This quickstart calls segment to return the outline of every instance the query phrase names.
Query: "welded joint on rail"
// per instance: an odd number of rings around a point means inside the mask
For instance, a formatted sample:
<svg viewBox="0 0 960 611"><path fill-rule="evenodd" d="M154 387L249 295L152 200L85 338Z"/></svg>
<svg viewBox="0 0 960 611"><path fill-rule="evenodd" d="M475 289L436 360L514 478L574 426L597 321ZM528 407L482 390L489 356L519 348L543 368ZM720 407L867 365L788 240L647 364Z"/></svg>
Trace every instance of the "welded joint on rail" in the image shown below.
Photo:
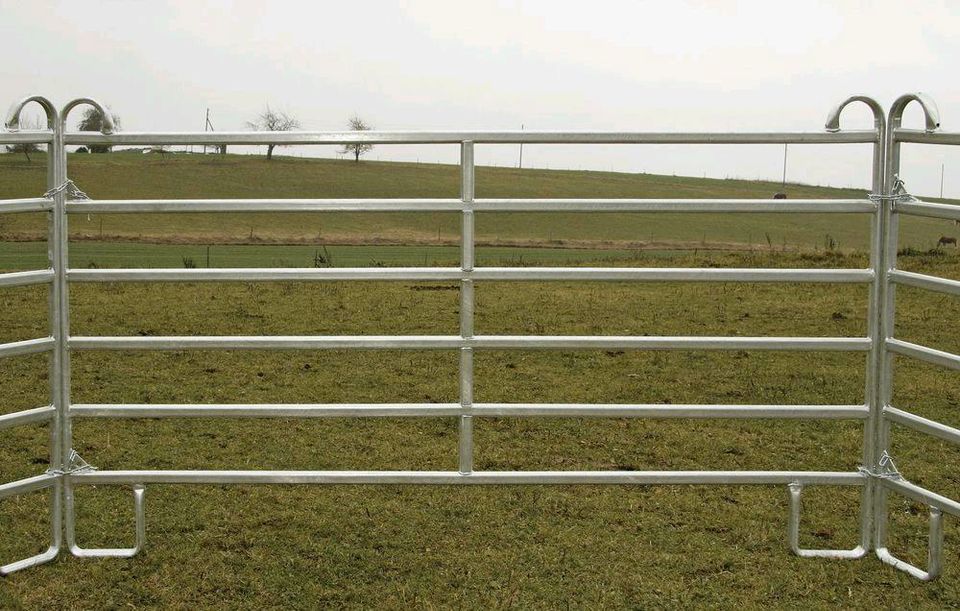
<svg viewBox="0 0 960 611"><path fill-rule="evenodd" d="M849 550L817 549L805 549L800 547L799 540L799 532L801 509L802 503L801 498L803 486L800 482L793 482L788 485L790 497L790 511L788 525L788 542L793 553L799 557L810 558L856 559L863 558L867 552L866 548L862 545L858 545L854 548Z"/></svg>

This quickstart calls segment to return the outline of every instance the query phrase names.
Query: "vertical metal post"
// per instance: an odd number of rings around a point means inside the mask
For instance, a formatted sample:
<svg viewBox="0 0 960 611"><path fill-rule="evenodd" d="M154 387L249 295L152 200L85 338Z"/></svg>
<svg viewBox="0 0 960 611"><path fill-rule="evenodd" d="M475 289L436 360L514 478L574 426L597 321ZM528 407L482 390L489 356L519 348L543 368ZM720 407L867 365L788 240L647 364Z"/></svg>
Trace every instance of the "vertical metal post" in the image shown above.
<svg viewBox="0 0 960 611"><path fill-rule="evenodd" d="M895 269L898 244L899 216L895 211L893 197L900 164L900 146L893 134L901 124L901 117L891 109L887 129L884 176L884 197L881 202L884 225L882 253L882 267L876 270L882 277L882 298L879 315L880 331L880 350L878 368L878 397L881 413L875 428L876 459L889 448L890 425L881 411L892 403L894 366L895 355L887 349L886 342L895 335L895 306L896 286L889 281L889 272ZM875 526L874 541L876 548L885 548L887 535L887 489L877 483L873 501ZM880 469L875 461L870 468Z"/></svg>
<svg viewBox="0 0 960 611"><path fill-rule="evenodd" d="M49 332L55 343L54 349L49 356L48 378L51 400L56 412L50 422L50 468L63 472L69 467L69 449L65 453L63 437L67 413L62 390L63 363L61 349L66 344L62 330L62 289L65 284L65 266L61 245L64 232L63 223L65 219L65 193L59 188L65 180L65 152L62 121L57 115L50 126L53 131L53 139L48 148L48 163L47 182L49 190L55 190L53 208L48 214L48 263L55 274L48 293L48 322ZM53 538L58 549L62 544L63 530L63 477L60 477L52 489L50 502L52 517Z"/></svg>
<svg viewBox="0 0 960 611"><path fill-rule="evenodd" d="M58 430L57 468L64 472L69 471L72 440L69 410L70 394L70 364L67 344L69 335L69 305L67 280L68 258L67 217L65 205L67 198L66 190L61 188L55 194L52 215L52 227L50 243L50 255L55 277L51 286L52 319L51 323L55 345L52 355L51 386L56 411L55 420ZM67 181L66 152L64 141L65 118L61 113L54 131L53 156L53 184L59 188ZM70 476L65 474L58 486L63 496L70 494L63 479ZM70 516L65 516L65 522L71 522Z"/></svg>
<svg viewBox="0 0 960 611"><path fill-rule="evenodd" d="M877 210L871 215L870 230L870 267L875 272L868 299L867 333L872 342L867 361L865 397L869 414L864 426L864 441L862 464L870 469L875 469L879 458L877 442L877 427L883 416L884 401L881 388L884 328L882 322L886 287L890 285L887 280L887 250L885 246L885 233L887 224L885 199L877 198ZM878 105L874 109L877 140L874 144L872 167L871 194L885 195L884 185L886 134L886 125L882 109ZM861 494L861 545L866 552L872 548L873 526L877 483L869 477Z"/></svg>
<svg viewBox="0 0 960 611"><path fill-rule="evenodd" d="M910 102L916 101L923 107L927 131L933 131L939 127L938 113L932 100L923 94L906 94L896 99L891 106L886 123L883 184L884 196L881 201L884 222L881 258L883 267L876 272L882 275L879 319L880 329L880 347L877 388L880 413L876 423L874 444L877 460L889 448L890 422L884 417L883 410L892 403L895 356L887 347L887 341L893 337L895 332L895 285L889 281L889 273L896 268L898 244L899 218L895 205L895 199L898 192L897 180L900 169L900 144L896 138L896 131L902 124L903 111ZM887 514L887 492L884 486L876 484L874 498L875 546L879 553L886 548ZM879 463L871 463L871 469L879 469Z"/></svg>
<svg viewBox="0 0 960 611"><path fill-rule="evenodd" d="M461 185L462 219L461 270L464 276L461 280L460 295L460 335L463 340L474 336L474 291L473 280L465 277L467 272L473 271L475 260L475 233L473 204L475 189L474 143L470 141L466 141L461 144ZM459 420L459 472L464 475L473 472L473 425L472 418L473 392L473 347L462 346L460 350L460 396L461 414Z"/></svg>
<svg viewBox="0 0 960 611"><path fill-rule="evenodd" d="M54 255L56 270L53 285L56 296L57 329L58 337L55 348L58 373L57 377L58 395L57 417L60 422L60 450L64 473L62 480L63 490L65 540L72 553L77 556L90 555L91 552L80 549L76 544L74 513L73 488L70 474L72 447L72 425L70 411L71 369L69 343L70 330L69 289L67 274L69 262L68 241L68 219L66 211L67 189L61 189L56 195L54 209L55 226ZM85 104L93 106L103 117L101 132L105 134L112 133L114 127L112 119L104 107L91 98L78 98L66 104L60 113L55 139L58 157L57 170L57 185L64 185L67 180L67 160L64 138L67 117L72 109L79 105ZM139 526L143 509L143 491L134 489L137 501L138 537L138 551L143 527ZM99 555L128 556L130 550L100 550Z"/></svg>
<svg viewBox="0 0 960 611"><path fill-rule="evenodd" d="M884 198L888 125L882 108L876 100L867 96L851 96L842 102L829 113L825 127L830 132L840 132L840 120L843 110L851 103L860 102L868 106L873 113L876 136L874 140L871 179L871 192L877 205L871 217L870 228L870 267L874 273L868 297L867 336L872 341L866 364L865 387L865 399L868 410L868 416L864 428L862 460L864 467L872 471L877 468L879 453L877 442L877 428L883 417L882 369L881 364L884 352L883 339L884 334L883 319L885 308L885 290L889 285L886 272L887 264L886 232L887 228L887 208ZM871 549L873 531L875 500L879 487L873 478L867 478L861 495L860 518L860 548L865 552Z"/></svg>

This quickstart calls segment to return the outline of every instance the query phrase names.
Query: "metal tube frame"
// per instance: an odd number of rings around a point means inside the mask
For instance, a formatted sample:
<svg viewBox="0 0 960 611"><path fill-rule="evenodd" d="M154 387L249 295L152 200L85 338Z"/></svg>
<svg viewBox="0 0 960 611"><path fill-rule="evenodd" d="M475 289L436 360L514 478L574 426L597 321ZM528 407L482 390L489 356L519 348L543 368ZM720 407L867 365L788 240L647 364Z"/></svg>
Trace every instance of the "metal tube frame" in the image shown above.
<svg viewBox="0 0 960 611"><path fill-rule="evenodd" d="M960 145L960 134L933 133L939 123L934 103L920 93L898 98L886 118L882 107L870 97L851 96L830 112L823 132L743 133L596 133L574 132L115 133L107 112L103 133L66 133L66 117L75 106L86 103L104 111L96 101L84 98L69 102L59 113L45 97L28 97L12 107L0 143L44 142L49 149L48 197L0 201L0 213L47 211L49 218L49 269L0 275L0 287L50 283L50 337L0 345L0 357L50 352L51 405L0 416L0 428L49 421L51 468L44 474L0 485L0 498L50 488L51 545L44 553L0 567L4 575L54 559L65 544L76 557L131 557L145 546L145 485L151 483L428 484L730 484L786 485L789 492L788 545L802 557L860 558L873 548L881 560L922 579L934 579L942 566L942 512L960 515L959 503L881 471L892 422L951 441L960 440L960 431L890 406L894 354L903 354L958 368L960 357L893 338L894 287L901 283L960 296L959 282L895 270L898 213L960 219L960 207L898 200L894 190L901 141ZM69 270L67 216L74 213L250 212L255 211L448 211L462 214L460 268L217 269ZM817 143L865 143L873 145L872 196L861 199L816 200L556 199L476 199L474 145L492 143L703 144ZM869 269L514 268L476 267L475 214L513 211L617 212L866 213L872 215ZM340 144L443 143L460 146L461 198L457 199L68 200L66 145L211 144ZM474 329L475 281L774 282L869 284L867 336L860 338L747 337L477 336ZM289 281L456 281L460 283L459 336L147 337L70 337L69 282L212 282ZM861 351L867 353L865 399L863 405L646 405L473 403L475 349L519 349L754 350ZM330 349L456 349L459 353L459 402L450 404L83 405L70 403L70 355L73 350ZM761 418L864 421L863 468L848 472L776 471L517 472L473 470L473 419L477 417ZM152 418L167 417L458 417L459 427L457 471L95 471L72 452L72 417ZM809 485L862 486L859 544L847 550L804 549L800 545L801 493ZM131 486L136 518L133 548L81 549L76 540L74 487L85 483ZM931 506L930 563L926 572L894 558L886 548L886 495L893 490ZM839 122L844 108L859 101L874 113L874 130L842 131ZM18 133L19 113L30 102L38 102L48 114L48 131ZM900 125L903 108L916 99L927 115L927 131L903 130Z"/></svg>
<svg viewBox="0 0 960 611"><path fill-rule="evenodd" d="M885 223L882 253L882 268L877 268L882 288L882 306L878 317L881 330L879 346L878 391L881 411L876 425L874 447L889 459L891 424L895 423L919 432L957 443L956 429L911 414L893 406L894 369L896 356L901 355L960 370L960 356L954 355L900 340L895 338L895 287L900 284L957 295L956 283L950 280L897 270L899 219L902 214L948 218L960 218L956 213L957 207L923 203L906 194L899 179L902 142L925 142L935 144L960 144L956 134L935 133L940 127L939 111L931 98L921 93L910 93L897 98L890 107L887 124L884 169L884 196L881 201ZM943 536L942 515L944 511L960 516L960 506L955 502L908 482L895 468L886 467L880 455L871 468L875 483L872 503L875 516L875 551L879 560L924 581L936 579L942 570L943 558ZM896 557L888 547L888 496L891 490L929 504L930 517L927 569L922 569ZM924 112L925 131L905 133L901 126L904 109L912 102L919 104Z"/></svg>
<svg viewBox="0 0 960 611"><path fill-rule="evenodd" d="M46 474L32 477L6 485L8 492L4 494L0 485L0 498L28 493L37 490L49 490L50 543L46 550L32 556L0 566L0 576L49 562L58 556L63 544L63 478L57 473L66 467L61 452L62 424L66 409L59 396L59 379L61 375L57 347L62 344L60 335L57 292L59 284L57 280L58 254L54 246L58 242L61 215L56 207L56 200L45 196L38 198L14 200L6 200L0 207L0 212L10 213L46 211L48 219L48 270L33 272L38 278L42 273L50 283L48 307L48 338L15 343L27 349L16 350L11 343L0 347L0 358L42 352L51 352L48 362L48 376L52 410L44 409L40 422L49 422L49 459L50 469ZM0 133L0 138L5 143L15 140L47 145L47 189L55 189L61 173L59 154L62 149L60 114L50 100L41 96L30 96L12 105L4 125L10 133ZM21 110L31 102L40 105L47 117L47 131L19 133L19 119ZM38 414L37 410L26 411L7 415L6 420L9 426L29 424L36 421L29 414ZM14 274L6 274L8 279Z"/></svg>

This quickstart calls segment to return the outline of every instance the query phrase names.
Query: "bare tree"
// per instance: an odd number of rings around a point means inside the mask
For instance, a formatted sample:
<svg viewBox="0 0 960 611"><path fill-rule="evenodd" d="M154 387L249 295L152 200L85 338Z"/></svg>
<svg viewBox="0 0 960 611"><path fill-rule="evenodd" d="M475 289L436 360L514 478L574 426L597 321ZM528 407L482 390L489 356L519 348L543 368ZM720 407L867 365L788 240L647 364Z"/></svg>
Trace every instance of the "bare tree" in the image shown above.
<svg viewBox="0 0 960 611"><path fill-rule="evenodd" d="M91 131L98 132L102 131L103 125L103 115L99 110L93 107L88 107L83 112L78 127L79 131ZM94 153L111 153L112 147L107 145L89 145L89 152ZM116 113L111 113L111 118L113 122L115 131L119 131L121 123L120 118Z"/></svg>
<svg viewBox="0 0 960 611"><path fill-rule="evenodd" d="M299 121L283 112L273 111L267 106L263 112L253 121L247 121L247 127L253 130L260 131L290 131L298 129L302 126ZM267 161L271 160L273 151L277 144L269 144L267 147Z"/></svg>
<svg viewBox="0 0 960 611"><path fill-rule="evenodd" d="M40 152L42 148L37 144L29 143L19 144L7 145L5 150L9 153L20 153L24 154L28 162L33 162L29 154L35 152ZM44 123L38 118L31 119L27 118L21 118L20 123L20 129L26 131L35 131L44 129Z"/></svg>
<svg viewBox="0 0 960 611"><path fill-rule="evenodd" d="M355 162L359 162L360 156L372 150L373 144L355 143L356 144L345 144L342 150L342 154L351 154L355 157ZM372 129L372 126L368 125L363 119L355 114L349 121L349 128L353 131L368 131Z"/></svg>

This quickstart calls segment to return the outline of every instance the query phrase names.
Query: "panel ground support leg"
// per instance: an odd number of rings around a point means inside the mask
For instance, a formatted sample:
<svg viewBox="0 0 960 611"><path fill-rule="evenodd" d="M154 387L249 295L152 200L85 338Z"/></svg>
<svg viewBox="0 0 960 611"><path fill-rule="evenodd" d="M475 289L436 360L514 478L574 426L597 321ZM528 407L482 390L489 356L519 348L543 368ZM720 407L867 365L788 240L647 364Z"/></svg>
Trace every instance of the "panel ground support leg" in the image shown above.
<svg viewBox="0 0 960 611"><path fill-rule="evenodd" d="M941 509L934 507L930 507L927 569L926 571L896 557L889 551L884 542L880 542L876 550L877 557L884 563L909 574L914 577L924 581L931 581L936 579L941 573L943 561L943 546L944 536Z"/></svg>
<svg viewBox="0 0 960 611"><path fill-rule="evenodd" d="M145 545L145 487L141 485L134 485L132 489L134 501L135 521L135 545L130 548L81 548L76 542L74 501L73 486L68 477L65 486L65 508L66 542L71 554L77 557L107 557L128 558L137 555Z"/></svg>
<svg viewBox="0 0 960 611"><path fill-rule="evenodd" d="M0 576L6 576L17 571L44 564L53 560L58 556L62 546L61 524L62 514L60 501L62 491L59 479L50 489L50 496L51 542L46 550L33 556L0 566Z"/></svg>
<svg viewBox="0 0 960 611"><path fill-rule="evenodd" d="M45 551L30 557L1 566L0 567L0 576L6 576L17 571L40 565L51 561L59 555L60 546L51 544Z"/></svg>
<svg viewBox="0 0 960 611"><path fill-rule="evenodd" d="M808 558L858 559L864 557L868 551L863 544L849 550L817 549L804 549L799 546L799 528L800 524L802 485L798 482L789 483L790 503L790 511L788 527L788 539L791 550L798 556Z"/></svg>

